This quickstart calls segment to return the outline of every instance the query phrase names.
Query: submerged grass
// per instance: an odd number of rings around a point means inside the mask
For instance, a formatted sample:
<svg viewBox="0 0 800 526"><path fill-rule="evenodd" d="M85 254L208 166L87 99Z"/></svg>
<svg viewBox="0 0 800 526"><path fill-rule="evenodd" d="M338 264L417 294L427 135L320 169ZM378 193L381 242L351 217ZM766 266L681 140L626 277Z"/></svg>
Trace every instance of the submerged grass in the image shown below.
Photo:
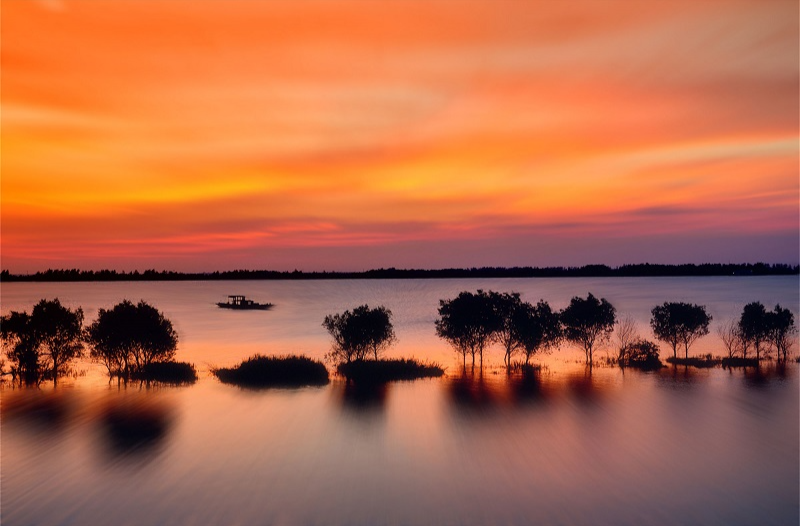
<svg viewBox="0 0 800 526"><path fill-rule="evenodd" d="M296 387L326 385L329 381L328 371L324 364L304 356L291 355L287 356L271 356L255 355L233 368L221 368L210 370L221 382L251 388L280 387Z"/></svg>
<svg viewBox="0 0 800 526"><path fill-rule="evenodd" d="M148 364L140 371L136 372L131 375L132 379L143 381L151 381L172 384L190 384L196 382L198 378L195 368L192 364L185 362L168 361L166 362L156 362Z"/></svg>
<svg viewBox="0 0 800 526"><path fill-rule="evenodd" d="M337 371L346 378L355 382L366 383L381 383L398 380L411 380L423 378L443 376L444 370L439 365L422 363L414 359L393 359L391 360L362 360L341 364L337 367Z"/></svg>
<svg viewBox="0 0 800 526"><path fill-rule="evenodd" d="M721 363L724 368L741 367L757 367L759 364L759 360L755 358L730 357L721 359Z"/></svg>
<svg viewBox="0 0 800 526"><path fill-rule="evenodd" d="M711 368L721 364L722 362L721 358L714 357L709 354L704 356L698 357L682 358L670 357L666 359L667 363L674 365L678 365L691 366L699 368Z"/></svg>
<svg viewBox="0 0 800 526"><path fill-rule="evenodd" d="M666 366L657 357L650 357L642 359L631 359L620 361L618 365L622 368L629 368L648 371L658 370Z"/></svg>

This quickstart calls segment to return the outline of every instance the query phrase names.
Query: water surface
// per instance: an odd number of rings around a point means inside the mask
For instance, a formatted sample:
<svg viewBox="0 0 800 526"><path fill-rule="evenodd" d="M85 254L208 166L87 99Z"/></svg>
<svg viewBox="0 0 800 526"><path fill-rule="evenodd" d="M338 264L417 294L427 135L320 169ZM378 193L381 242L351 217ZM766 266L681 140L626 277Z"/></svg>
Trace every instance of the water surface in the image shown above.
<svg viewBox="0 0 800 526"><path fill-rule="evenodd" d="M462 375L455 355L432 331L438 300L477 288L521 292L527 301L548 300L554 308L564 307L572 296L591 293L608 298L622 314L635 316L645 337L650 308L666 300L705 303L716 322L737 316L745 302L757 300L798 310L797 277L762 278L670 278L146 283L2 284L2 311L29 309L38 299L58 297L67 305L84 307L87 321L124 298L151 302L173 320L180 336L178 359L197 363L202 375L197 385L175 388L109 384L98 365L78 364L83 376L39 389L2 388L2 521L4 525L99 524L327 524L797 524L799 459L798 366L767 364L760 370L669 368L653 374L580 365L581 351L564 350L538 360L546 366L538 378L505 377L500 350L490 351L485 372ZM207 374L208 365L231 365L254 353L298 352L321 358L329 347L321 322L325 315L366 303L387 305L393 312L399 342L389 354L437 360L447 367L447 377L364 390L337 380L322 389L248 391L221 384ZM227 312L212 304L238 292L277 305L269 312ZM724 353L713 333L697 342L696 353Z"/></svg>

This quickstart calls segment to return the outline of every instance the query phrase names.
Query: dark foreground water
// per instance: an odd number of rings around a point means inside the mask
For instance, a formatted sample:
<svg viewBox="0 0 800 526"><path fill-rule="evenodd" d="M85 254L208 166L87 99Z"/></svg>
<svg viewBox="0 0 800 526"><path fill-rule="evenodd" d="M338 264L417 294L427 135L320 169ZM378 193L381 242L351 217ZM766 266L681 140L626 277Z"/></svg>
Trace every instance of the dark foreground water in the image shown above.
<svg viewBox="0 0 800 526"><path fill-rule="evenodd" d="M797 363L752 370L669 368L653 374L579 365L580 354L568 348L540 360L545 366L539 378L505 377L499 350L491 351L485 373L463 376L447 346L432 334L438 299L478 288L520 291L527 300L546 299L558 309L573 295L593 292L638 319L644 336L650 307L666 300L705 303L717 322L737 315L744 303L755 300L798 309L796 278L486 280L123 284L3 284L1 310L28 309L41 297L58 297L66 304L85 307L87 320L124 298L148 300L173 320L182 339L177 359L195 362L202 373L197 385L175 388L109 384L97 366L78 364L79 377L39 389L1 388L0 510L3 525L162 525L511 524L698 524L741 525L798 524L800 417ZM208 365L230 365L255 352L298 352L321 358L328 345L321 318L365 302L393 309L399 342L390 354L435 359L449 367L446 378L390 384L383 389L360 390L336 380L325 388L249 391L221 384L207 374ZM219 312L212 302L238 292L277 304L274 311L241 313ZM724 353L713 334L698 342L698 352Z"/></svg>

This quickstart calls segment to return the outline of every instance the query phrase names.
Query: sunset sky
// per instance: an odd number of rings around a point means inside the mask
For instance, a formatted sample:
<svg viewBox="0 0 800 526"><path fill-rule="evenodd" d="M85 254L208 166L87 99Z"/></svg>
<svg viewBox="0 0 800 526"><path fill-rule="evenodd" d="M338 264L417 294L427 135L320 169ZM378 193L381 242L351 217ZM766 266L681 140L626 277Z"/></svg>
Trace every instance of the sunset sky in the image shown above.
<svg viewBox="0 0 800 526"><path fill-rule="evenodd" d="M415 268L756 261L798 263L799 62L798 1L497 1L198 1L2 0L2 210L2 268L22 273L55 268L140 270L149 268L191 271L243 269L360 270L381 267Z"/></svg>

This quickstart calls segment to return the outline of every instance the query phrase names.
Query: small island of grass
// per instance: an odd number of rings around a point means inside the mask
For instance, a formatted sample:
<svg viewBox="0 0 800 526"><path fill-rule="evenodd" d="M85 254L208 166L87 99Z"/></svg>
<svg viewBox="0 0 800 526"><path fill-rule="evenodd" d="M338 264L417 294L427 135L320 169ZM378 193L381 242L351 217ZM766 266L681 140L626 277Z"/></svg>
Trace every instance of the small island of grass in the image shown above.
<svg viewBox="0 0 800 526"><path fill-rule="evenodd" d="M157 382L169 384L192 384L196 382L198 378L195 368L192 364L185 362L165 361L163 362L155 362L147 364L139 370L132 373L131 378L135 380Z"/></svg>
<svg viewBox="0 0 800 526"><path fill-rule="evenodd" d="M759 367L759 360L755 358L749 358L737 357L727 357L722 359L721 362L723 368L746 367Z"/></svg>
<svg viewBox="0 0 800 526"><path fill-rule="evenodd" d="M255 355L233 368L221 368L210 370L221 382L251 388L320 386L328 384L329 378L327 369L323 363L303 356L271 356Z"/></svg>
<svg viewBox="0 0 800 526"><path fill-rule="evenodd" d="M425 364L412 359L394 359L390 360L382 359L380 360L361 360L340 364L336 370L347 379L359 383L383 383L398 380L412 380L416 379L443 376L444 370L436 364Z"/></svg>
<svg viewBox="0 0 800 526"><path fill-rule="evenodd" d="M711 368L721 364L722 360L719 358L714 357L709 354L708 355L697 357L680 358L674 357L670 357L665 360L672 365L677 365L690 366L698 368Z"/></svg>

